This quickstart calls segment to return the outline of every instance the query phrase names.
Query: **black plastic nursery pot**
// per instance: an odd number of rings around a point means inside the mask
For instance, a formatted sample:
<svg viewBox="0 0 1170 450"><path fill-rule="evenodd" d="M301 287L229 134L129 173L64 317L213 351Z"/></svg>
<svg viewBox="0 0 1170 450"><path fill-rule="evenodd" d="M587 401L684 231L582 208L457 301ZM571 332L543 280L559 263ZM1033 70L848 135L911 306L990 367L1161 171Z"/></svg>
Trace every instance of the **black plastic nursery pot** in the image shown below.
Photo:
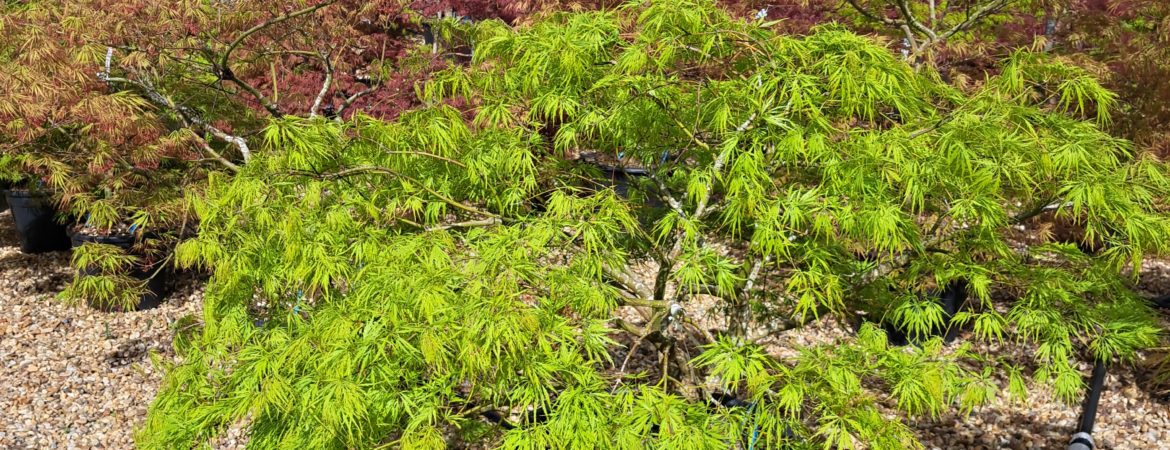
<svg viewBox="0 0 1170 450"><path fill-rule="evenodd" d="M951 343L958 337L959 327L950 324L950 319L963 308L967 299L967 282L963 280L956 280L948 284L937 295L937 299L943 308L943 318L945 325L941 327L937 327L924 335L912 335L906 330L900 328L889 322L881 323L891 345L904 346L921 342L936 337L941 337L946 345Z"/></svg>
<svg viewBox="0 0 1170 450"><path fill-rule="evenodd" d="M159 267L159 263L143 265L135 265L128 275L134 279L147 282L146 289L136 305L130 310L139 311L158 307L169 293L169 274L167 269ZM93 243L113 245L128 251L133 248L136 239L131 235L112 235L106 236L75 232L70 236L73 247L81 246L86 243ZM110 312L125 311L113 305L100 304L92 301L88 304L95 309ZM90 269L81 270L77 276L95 275L98 271Z"/></svg>
<svg viewBox="0 0 1170 450"><path fill-rule="evenodd" d="M602 171L602 177L597 180L599 184L612 187L619 196L626 199L631 198L631 191L635 189L638 182L650 175L650 170L643 168L627 168L603 166L598 166ZM645 206L654 209L666 207L657 197L651 195L642 197Z"/></svg>
<svg viewBox="0 0 1170 450"><path fill-rule="evenodd" d="M6 195L0 195L0 212L6 211L9 207ZM11 182L6 182L0 181L0 191L5 191L9 190L13 187Z"/></svg>
<svg viewBox="0 0 1170 450"><path fill-rule="evenodd" d="M30 254L69 250L72 247L66 225L58 219L56 210L48 193L24 190L6 190L4 195L11 210L19 238L21 251Z"/></svg>

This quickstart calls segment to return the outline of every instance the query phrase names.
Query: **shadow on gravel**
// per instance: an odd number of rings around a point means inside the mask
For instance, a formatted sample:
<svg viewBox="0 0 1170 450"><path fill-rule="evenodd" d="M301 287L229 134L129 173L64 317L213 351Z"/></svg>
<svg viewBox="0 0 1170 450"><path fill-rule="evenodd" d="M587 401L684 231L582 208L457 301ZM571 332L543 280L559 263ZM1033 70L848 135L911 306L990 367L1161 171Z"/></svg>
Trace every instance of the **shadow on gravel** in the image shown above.
<svg viewBox="0 0 1170 450"><path fill-rule="evenodd" d="M15 250L14 252L0 257L0 270L7 270L23 268L30 265L47 261L59 262L63 265L69 264L70 252L65 251L36 254L25 254ZM0 247L10 247L7 242L0 241Z"/></svg>
<svg viewBox="0 0 1170 450"><path fill-rule="evenodd" d="M134 363L146 360L146 356L151 349L146 339L138 338L129 340L121 344L112 352L106 356L105 361L110 368L118 368L127 366ZM166 350L164 349L155 349L158 350Z"/></svg>
<svg viewBox="0 0 1170 450"><path fill-rule="evenodd" d="M57 293L72 279L72 272L69 266L70 252L65 251L36 254L24 254L19 251L19 241L10 211L0 212L0 277L17 282L17 293L32 294Z"/></svg>
<svg viewBox="0 0 1170 450"><path fill-rule="evenodd" d="M1151 352L1146 357L1144 361L1136 367L1135 385L1144 392L1157 404L1170 408L1170 347Z"/></svg>
<svg viewBox="0 0 1170 450"><path fill-rule="evenodd" d="M72 271L69 266L68 254L64 252L51 253L53 254L29 255L17 253L0 257L0 278L15 281L14 292L21 294L55 294L61 291L72 279Z"/></svg>

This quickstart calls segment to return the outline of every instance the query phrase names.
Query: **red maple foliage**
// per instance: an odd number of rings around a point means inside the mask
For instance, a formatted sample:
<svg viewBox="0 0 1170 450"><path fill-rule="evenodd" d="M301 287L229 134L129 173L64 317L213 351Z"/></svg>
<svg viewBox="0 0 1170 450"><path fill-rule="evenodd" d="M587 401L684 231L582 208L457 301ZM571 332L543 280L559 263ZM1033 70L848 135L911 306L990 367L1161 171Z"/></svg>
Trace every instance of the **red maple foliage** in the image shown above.
<svg viewBox="0 0 1170 450"><path fill-rule="evenodd" d="M0 22L0 150L14 157L19 170L52 186L77 212L91 215L107 225L126 219L155 223L174 219L183 193L208 170L238 170L259 144L258 133L270 119L288 115L343 117L358 112L387 119L417 103L413 86L430 72L444 66L443 55L421 45L428 22L450 17L499 18L511 21L549 4L518 1L391 1L319 0L274 3L254 0L232 2L113 0L83 0L74 2L37 1L5 4Z"/></svg>

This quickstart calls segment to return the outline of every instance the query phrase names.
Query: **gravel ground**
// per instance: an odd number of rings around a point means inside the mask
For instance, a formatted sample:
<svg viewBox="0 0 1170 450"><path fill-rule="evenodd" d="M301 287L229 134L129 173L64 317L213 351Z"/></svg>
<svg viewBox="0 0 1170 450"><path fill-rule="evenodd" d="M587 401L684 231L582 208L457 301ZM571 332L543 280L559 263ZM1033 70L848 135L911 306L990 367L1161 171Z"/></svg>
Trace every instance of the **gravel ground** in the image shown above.
<svg viewBox="0 0 1170 450"><path fill-rule="evenodd" d="M951 415L937 421L914 424L929 449L1002 449L1025 450L1064 449L1077 426L1081 405L1066 405L1054 398L1047 389L1032 389L1026 402L1012 404L1003 397L966 417ZM1152 400L1149 395L1135 387L1132 370L1118 369L1108 376L1100 402L1093 436L1100 449L1170 449L1170 406ZM1083 366L1083 372L1088 373L1091 367Z"/></svg>
<svg viewBox="0 0 1170 450"><path fill-rule="evenodd" d="M127 313L101 313L86 307L68 307L54 297L72 277L67 252L29 255L20 254L9 211L0 216L0 362L0 449L134 449L133 432L142 422L162 376L150 363L149 353L157 352L164 357L172 356L169 324L180 317L199 311L200 290L192 280L179 280L179 285L161 307L147 311Z"/></svg>
<svg viewBox="0 0 1170 450"><path fill-rule="evenodd" d="M133 449L133 432L141 424L162 375L150 364L150 352L172 358L170 323L200 309L202 287L196 280L184 279L161 307L147 311L127 313L102 313L84 307L70 308L54 298L71 276L67 252L25 256L19 252L9 213L0 213L0 331L0 433L0 450L43 449ZM1064 449L1075 426L1080 406L1060 403L1045 388L1035 388L1027 402L1012 404L1000 400L965 417L952 415L913 424L929 450L966 449ZM1159 403L1138 387L1133 369L1117 368L1109 374L1099 411L1095 436L1102 449L1170 449L1170 403ZM770 347L781 348L823 342L844 336L849 331L829 323L778 334ZM1142 287L1152 291L1170 292L1170 270L1159 266L1155 272L1165 273L1167 282L1145 282ZM244 440L235 429L214 447L219 448L235 447Z"/></svg>

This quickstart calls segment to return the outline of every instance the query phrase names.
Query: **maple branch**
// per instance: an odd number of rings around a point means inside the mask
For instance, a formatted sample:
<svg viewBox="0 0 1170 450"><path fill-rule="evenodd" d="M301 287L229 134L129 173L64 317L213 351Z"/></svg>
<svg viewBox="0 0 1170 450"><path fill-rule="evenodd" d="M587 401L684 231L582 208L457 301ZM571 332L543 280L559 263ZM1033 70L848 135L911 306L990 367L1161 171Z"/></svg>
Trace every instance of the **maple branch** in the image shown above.
<svg viewBox="0 0 1170 450"><path fill-rule="evenodd" d="M1011 218L1010 223L1013 224L1019 224L1048 211L1058 209L1065 204L1061 203L1057 203L1057 198L1053 197L1038 203L1030 209L1021 212Z"/></svg>
<svg viewBox="0 0 1170 450"><path fill-rule="evenodd" d="M319 53L305 50L272 50L255 53L256 57L286 55L292 55L301 56L307 58L320 58Z"/></svg>
<svg viewBox="0 0 1170 450"><path fill-rule="evenodd" d="M449 230L455 228L461 228L484 227L502 224L500 218L487 218L489 219L474 220L427 227L424 229L428 231Z"/></svg>
<svg viewBox="0 0 1170 450"><path fill-rule="evenodd" d="M602 269L605 276L612 279L622 286L626 291L643 299L648 299L652 297L652 293L645 287L644 283L637 280L637 277L630 273L628 268L624 268L620 271L615 270L608 267L603 266Z"/></svg>
<svg viewBox="0 0 1170 450"><path fill-rule="evenodd" d="M640 298L621 298L617 301L624 306L631 306L655 308L664 309L670 306L670 302L659 300L652 300Z"/></svg>
<svg viewBox="0 0 1170 450"><path fill-rule="evenodd" d="M948 30L922 43L916 54L920 53L927 48L934 45L945 41L954 35L971 27L978 21L989 15L997 12L1011 3L1016 0L992 0L968 15L966 19Z"/></svg>
<svg viewBox="0 0 1170 450"><path fill-rule="evenodd" d="M223 78L236 84L241 88L257 99L261 106L272 115L277 118L283 117L283 113L278 106L252 85L231 75L230 71L225 70L226 75Z"/></svg>
<svg viewBox="0 0 1170 450"><path fill-rule="evenodd" d="M684 316L683 319L685 323L689 325L695 330L699 332L708 343L712 344L718 342L714 335L709 331L701 326L690 316Z"/></svg>
<svg viewBox="0 0 1170 450"><path fill-rule="evenodd" d="M226 159L212 148L207 141L200 136L193 130L189 128L185 128L196 140L205 153L207 153L213 160L217 161L233 172L237 172L241 169L235 164Z"/></svg>
<svg viewBox="0 0 1170 450"><path fill-rule="evenodd" d="M224 141L237 147L245 163L249 161L251 153L245 138L224 132L200 117L188 107L178 104L145 82L119 77L106 77L102 79L108 82L121 82L133 85L142 90L147 99L158 106L169 109L177 113L187 127L195 126L211 134Z"/></svg>
<svg viewBox="0 0 1170 450"><path fill-rule="evenodd" d="M694 217L699 220L703 219L708 211L707 207L713 190L711 186L707 186L695 210ZM713 164L713 169L714 177L718 177L726 161L726 154L722 152L717 154ZM753 112L750 117L738 126L734 132L740 133L749 129L751 123L757 118L757 113Z"/></svg>
<svg viewBox="0 0 1170 450"><path fill-rule="evenodd" d="M336 2L336 0L326 0L328 1L280 16L256 25L246 30L228 45L224 53L220 56L218 65L220 73L218 75L225 80L232 81L255 97L269 113L276 117L282 117L283 115L278 106L272 102L262 93L248 83L235 77L230 68L229 61L231 54L247 39L256 33L274 25L302 16L312 13Z"/></svg>
<svg viewBox="0 0 1170 450"><path fill-rule="evenodd" d="M204 122L196 117L192 118L199 121L197 124L220 139L232 144L235 145L240 152L245 163L249 161L251 157L250 149L245 139L241 137L229 134L208 123Z"/></svg>
<svg viewBox="0 0 1170 450"><path fill-rule="evenodd" d="M955 118L955 114L953 113L943 117L931 125L914 131L908 134L908 139L913 139L938 129Z"/></svg>
<svg viewBox="0 0 1170 450"><path fill-rule="evenodd" d="M739 291L739 295L731 298L732 302L731 311L728 318L729 332L737 337L742 338L747 335L748 327L748 323L751 315L749 297L757 282L761 274L761 270L765 264L771 261L772 255L769 254L757 259L753 262L745 283Z"/></svg>
<svg viewBox="0 0 1170 450"><path fill-rule="evenodd" d="M675 211L682 218L688 217L683 208L682 203L674 196L670 193L668 188L660 178L650 172L649 176L656 184L656 186L660 192L662 197L668 204L674 212Z"/></svg>
<svg viewBox="0 0 1170 450"><path fill-rule="evenodd" d="M910 55L917 55L920 47L914 34L910 27L904 23L899 26L905 36L906 41L910 48L903 56L908 59Z"/></svg>
<svg viewBox="0 0 1170 450"><path fill-rule="evenodd" d="M939 40L945 40L953 35L970 27L977 21L988 15L992 14L1005 7L1016 0L993 0L969 15L965 20L949 30L940 35Z"/></svg>
<svg viewBox="0 0 1170 450"><path fill-rule="evenodd" d="M374 85L360 91L346 98L344 102L340 105L336 111L337 118L340 118L343 111L349 107L357 100L362 97L371 93L378 88L378 85Z"/></svg>
<svg viewBox="0 0 1170 450"><path fill-rule="evenodd" d="M909 26L926 35L929 39L924 40L924 45L928 42L939 39L938 38L937 34L931 29L927 27L916 19L911 10L907 0L894 0L894 4L899 10L904 20Z"/></svg>
<svg viewBox="0 0 1170 450"><path fill-rule="evenodd" d="M759 278L763 266L771 261L773 255L769 254L762 258L758 259L754 262L744 285L740 294L746 297L751 292Z"/></svg>
<svg viewBox="0 0 1170 450"><path fill-rule="evenodd" d="M896 26L901 24L901 22L879 16L876 14L866 9L857 3L857 0L847 0L850 5L863 16L870 20L879 22L887 25Z"/></svg>
<svg viewBox="0 0 1170 450"><path fill-rule="evenodd" d="M325 69L325 76L321 88L310 109L310 118L316 117L321 106L332 84L333 78L333 67L328 55L326 54L319 53L319 56L323 62Z"/></svg>
<svg viewBox="0 0 1170 450"><path fill-rule="evenodd" d="M643 338L649 336L650 332L645 329L619 317L614 319L614 322L617 327L633 335Z"/></svg>
<svg viewBox="0 0 1170 450"><path fill-rule="evenodd" d="M376 140L366 137L359 137L357 139L374 144L384 151L385 154L411 155L418 156L424 156L443 161L450 164L466 169L468 167L463 163L453 159L432 153L419 150L403 151L393 150Z"/></svg>
<svg viewBox="0 0 1170 450"><path fill-rule="evenodd" d="M415 185L444 202L454 207L469 213L482 215L493 218L500 219L500 215L488 211L484 211L457 201L425 185L425 184L414 178L389 168L377 166L358 166L327 174L314 174L301 172L301 174L307 174L322 179L338 179L361 174L379 174L388 175L405 180Z"/></svg>
<svg viewBox="0 0 1170 450"><path fill-rule="evenodd" d="M228 61L232 52L242 44L242 42L254 34L270 26L278 24L291 19L312 13L336 2L336 0L327 0L325 2L283 15L254 26L245 31L232 42L229 45L225 52L220 59L220 66L226 70L228 67Z"/></svg>

